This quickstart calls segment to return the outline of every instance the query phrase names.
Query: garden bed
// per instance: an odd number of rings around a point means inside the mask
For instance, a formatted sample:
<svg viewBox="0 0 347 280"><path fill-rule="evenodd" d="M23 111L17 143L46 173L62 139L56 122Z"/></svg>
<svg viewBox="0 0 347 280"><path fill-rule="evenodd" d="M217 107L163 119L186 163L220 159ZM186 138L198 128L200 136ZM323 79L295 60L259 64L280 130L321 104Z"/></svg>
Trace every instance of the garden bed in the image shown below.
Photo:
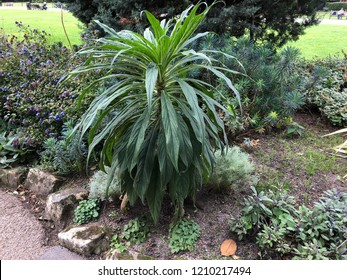
<svg viewBox="0 0 347 280"><path fill-rule="evenodd" d="M346 160L331 155L331 148L342 142L342 138L338 136L324 138L320 136L336 130L317 114L305 112L296 114L295 120L305 127L305 132L302 137L294 138L288 138L284 132L273 132L266 134L243 135L259 142L255 147L247 149L253 160L260 180L256 189L276 189L287 192L295 197L297 202L308 206L328 189L334 188L347 192L346 182L342 177L347 173ZM168 243L169 227L174 211L169 199L164 200L159 224L155 226L148 222L151 233L147 241L141 244L125 247L156 259L225 259L220 254L220 244L226 239L232 239L237 240L237 236L231 232L229 222L232 215L237 216L242 208L242 200L251 190L247 187L235 187L227 191L220 192L204 189L198 194L196 207L189 203L185 205L185 216L189 217L199 224L202 232L194 250L176 254L171 253ZM121 200L103 205L99 221L107 227L111 236L115 234L120 235L125 224L147 212L147 208L140 203L132 207L128 207L124 213L120 211ZM27 192L27 204L41 221L46 231L46 239L47 245L56 245L58 232L52 223L41 219L44 209L31 194ZM259 259L259 250L253 237L248 237L241 241L237 241L238 247L236 255L242 259ZM72 178L75 186L85 186L87 179L79 178ZM241 137L236 143L242 146ZM94 258L106 258L96 256Z"/></svg>

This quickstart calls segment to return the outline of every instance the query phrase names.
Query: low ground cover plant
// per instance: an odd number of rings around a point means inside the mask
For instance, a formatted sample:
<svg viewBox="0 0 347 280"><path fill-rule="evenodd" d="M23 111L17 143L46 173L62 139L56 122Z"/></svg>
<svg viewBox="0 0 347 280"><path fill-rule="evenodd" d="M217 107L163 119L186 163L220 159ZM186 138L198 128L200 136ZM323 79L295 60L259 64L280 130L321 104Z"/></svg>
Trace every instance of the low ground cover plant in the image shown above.
<svg viewBox="0 0 347 280"><path fill-rule="evenodd" d="M258 245L261 251L261 257L270 258L314 259L347 259L347 246L346 242L347 236L347 194L335 189L326 191L324 195L310 208L304 205L297 206L294 198L281 191L266 191L257 192L255 188L252 188L253 194L245 198L242 213L240 217L233 217L231 220L231 230L237 234L240 239L250 235L255 236Z"/></svg>
<svg viewBox="0 0 347 280"><path fill-rule="evenodd" d="M194 221L190 219L185 218L179 220L170 227L169 242L169 246L172 253L177 253L183 251L187 251L187 250L191 251L195 249L196 243L201 234L201 229L199 225Z"/></svg>
<svg viewBox="0 0 347 280"><path fill-rule="evenodd" d="M24 155L28 155L26 154L30 152L27 147L21 147L19 144L15 145L16 137L11 135L5 131L3 132L0 131L0 169L6 168L13 164L13 163L17 163L22 160L23 160Z"/></svg>
<svg viewBox="0 0 347 280"><path fill-rule="evenodd" d="M146 241L150 233L149 223L147 219L145 218L136 218L134 219L129 221L124 227L121 236L120 234L120 238L130 245L138 244L142 243Z"/></svg>
<svg viewBox="0 0 347 280"><path fill-rule="evenodd" d="M95 199L90 199L86 200L83 200L79 202L79 204L74 211L74 222L79 225L87 223L92 220L97 218L99 215L100 208L99 201Z"/></svg>

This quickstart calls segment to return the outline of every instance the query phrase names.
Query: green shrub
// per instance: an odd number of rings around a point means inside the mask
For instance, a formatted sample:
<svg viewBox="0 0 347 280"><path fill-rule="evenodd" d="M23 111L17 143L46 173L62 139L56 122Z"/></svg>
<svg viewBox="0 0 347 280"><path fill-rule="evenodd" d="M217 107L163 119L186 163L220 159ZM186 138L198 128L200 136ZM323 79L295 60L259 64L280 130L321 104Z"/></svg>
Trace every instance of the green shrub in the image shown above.
<svg viewBox="0 0 347 280"><path fill-rule="evenodd" d="M199 225L195 221L188 219L180 219L170 228L169 243L170 248L172 253L177 253L181 251L185 251L187 250L191 251L195 249L196 243L201 234L201 229Z"/></svg>
<svg viewBox="0 0 347 280"><path fill-rule="evenodd" d="M328 2L327 1L326 6L328 9L328 10L332 11L336 11L341 9L342 8L346 10L347 10L347 3L341 2L336 2L330 3L332 2Z"/></svg>
<svg viewBox="0 0 347 280"><path fill-rule="evenodd" d="M219 94L215 96L226 96L227 100L220 100L230 112L230 117L226 119L232 131L235 127L241 130L250 127L260 127L267 123L267 116L274 111L278 116L278 122L292 115L305 104L305 96L301 88L304 80L298 71L300 65L299 60L299 51L294 48L286 48L280 52L276 53L270 45L256 45L251 42L248 37L243 37L236 40L229 37L219 38L213 37L200 43L203 48L209 47L217 50L221 50L238 58L242 66L237 61L227 60L216 53L215 58L221 61L228 67L232 69L244 70L247 76L239 75L233 77L234 85L240 93L242 101L242 114L236 98L231 93L230 89L222 85L217 86ZM219 81L215 80L211 82L219 84ZM199 75L205 75L203 72Z"/></svg>
<svg viewBox="0 0 347 280"><path fill-rule="evenodd" d="M302 205L296 208L296 204L294 198L286 195L285 193L263 192L258 193L253 188L253 195L246 198L244 202L244 206L241 217L231 219L231 230L241 238L249 234L255 234L257 243L261 250L262 256L279 258L290 255L293 259L347 259L347 245L345 241L347 237L347 193L340 192L336 190L326 191L324 196L317 201L311 209Z"/></svg>
<svg viewBox="0 0 347 280"><path fill-rule="evenodd" d="M74 211L74 222L77 224L83 224L87 223L93 219L95 219L99 216L100 206L99 208L99 203L96 199L93 199L89 200L83 200L79 202L79 204Z"/></svg>
<svg viewBox="0 0 347 280"><path fill-rule="evenodd" d="M340 92L335 89L331 89L322 87L316 87L317 92L309 98L309 102L317 106L321 112L323 116L325 116L333 125L342 126L347 124L347 90Z"/></svg>
<svg viewBox="0 0 347 280"><path fill-rule="evenodd" d="M53 171L59 174L67 174L76 171L82 172L83 165L83 161L86 156L86 150L85 145L80 146L79 138L77 134L72 134L73 128L74 126L72 122L68 122L63 125L62 134L59 140L55 138L50 138L46 140L43 145L43 151L40 155L40 162L42 166L46 169Z"/></svg>
<svg viewBox="0 0 347 280"><path fill-rule="evenodd" d="M102 78L98 80L97 84L104 86L106 81L112 80L96 98L84 114L78 127L84 133L89 132L89 151L101 143L103 147L100 157L100 166L103 171L107 165L111 167L110 178L118 169L122 192L126 193L131 205L138 199L147 204L154 221L158 221L164 194L167 191L176 208L176 213L182 213L184 199L195 196L202 183L203 179L208 177L214 163L213 150L226 144L226 135L223 122L217 112L217 108L227 111L213 97L214 87L204 81L191 78L190 73L202 68L221 78L234 90L231 80L222 72L234 72L220 64L218 60L210 59L208 50L197 51L189 48L192 42L207 34L193 35L211 7L203 8L202 2L185 10L175 22L159 22L151 13L145 12L151 27L145 30L143 35L126 30L118 32L100 23L99 24L109 36L99 40L100 45L81 50L78 54L87 56L85 64L70 73L70 78L82 73L103 69L109 72ZM100 129L103 119L114 113L107 126ZM80 96L81 101L91 88L87 87Z"/></svg>
<svg viewBox="0 0 347 280"><path fill-rule="evenodd" d="M70 50L58 43L51 44L48 42L49 36L44 30L40 31L24 25L20 22L15 22L20 31L18 37L14 35L8 35L0 33L0 117L11 126L11 131L15 134L20 133L21 137L18 141L24 146L31 148L40 149L44 140L60 135L63 124L69 120L75 120L81 116L82 112L78 110L75 101L80 87L86 82L90 82L97 74L89 76L82 76L63 85L58 84L61 77L70 69L80 64L78 58L73 58ZM84 99L87 104L91 99Z"/></svg>
<svg viewBox="0 0 347 280"><path fill-rule="evenodd" d="M219 150L215 154L216 161L215 163L215 167L208 181L208 185L218 190L222 190L228 187L242 186L248 183L256 183L256 177L251 173L255 170L252 162L251 162L248 154L244 152L238 147L234 146L225 153Z"/></svg>
<svg viewBox="0 0 347 280"><path fill-rule="evenodd" d="M307 99L307 103L318 108L321 112L333 125L342 126L347 124L347 71L346 67L347 59L347 55L344 59L334 58L330 58L309 62L303 65L307 81L306 93Z"/></svg>
<svg viewBox="0 0 347 280"><path fill-rule="evenodd" d="M109 178L108 173L111 170L108 168L105 169L106 172L102 171L101 170L96 172L92 178L91 181L88 186L89 188L89 199L97 199L102 201L106 200L107 184L107 182ZM111 183L110 184L108 190L108 197L111 198L115 196L120 194L120 183L118 179L118 176L114 176Z"/></svg>

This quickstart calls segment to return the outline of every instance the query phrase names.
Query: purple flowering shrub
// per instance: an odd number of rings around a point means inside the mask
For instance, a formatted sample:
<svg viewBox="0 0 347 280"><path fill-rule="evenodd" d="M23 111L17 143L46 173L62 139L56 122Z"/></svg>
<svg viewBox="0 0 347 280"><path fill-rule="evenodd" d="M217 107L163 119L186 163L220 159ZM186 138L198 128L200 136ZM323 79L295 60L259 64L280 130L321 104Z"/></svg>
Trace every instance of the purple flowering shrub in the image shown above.
<svg viewBox="0 0 347 280"><path fill-rule="evenodd" d="M58 83L61 77L79 64L78 58L73 58L70 50L58 43L49 44L48 40L49 36L45 31L41 31L25 26L20 22L16 23L21 32L19 37L12 35L7 36L0 32L0 116L9 126L12 134L18 135L12 145L17 146L25 146L37 149L41 147L45 139L52 137L58 137L61 133L64 122L78 119L84 111L83 106L78 110L75 99L81 87L95 77L81 75L63 84ZM88 105L88 101L84 103Z"/></svg>

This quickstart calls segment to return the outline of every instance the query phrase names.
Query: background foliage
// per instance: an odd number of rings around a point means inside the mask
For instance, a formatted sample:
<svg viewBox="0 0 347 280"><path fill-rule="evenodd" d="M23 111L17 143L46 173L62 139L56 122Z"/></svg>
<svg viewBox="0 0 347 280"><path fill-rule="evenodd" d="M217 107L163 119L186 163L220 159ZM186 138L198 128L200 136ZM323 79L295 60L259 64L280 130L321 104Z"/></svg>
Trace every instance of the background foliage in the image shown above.
<svg viewBox="0 0 347 280"><path fill-rule="evenodd" d="M315 16L318 9L324 6L325 1L320 0L298 1L290 1L286 0L274 1L268 0L264 1L256 0L225 0L214 7L208 15L206 20L199 29L206 31L213 31L219 34L230 33L231 35L239 37L245 34L249 34L251 38L257 41L270 42L277 46L281 46L288 40L297 39L299 35L302 35L305 28L317 23ZM93 19L97 19L117 30L126 29L136 30L141 33L148 24L141 14L142 11L147 10L151 12L156 16L162 19L169 19L178 15L191 3L195 4L200 1L175 0L171 1L144 1L132 0L128 1L112 0L89 0L85 1L77 0L66 0L67 8L78 18L83 22L87 24ZM295 19L303 17L307 18L304 24L295 23ZM215 1L205 1L210 4Z"/></svg>
<svg viewBox="0 0 347 280"><path fill-rule="evenodd" d="M237 57L242 66L235 61L226 59L217 53L213 56L231 69L244 70L247 75L238 75L230 76L240 94L242 101L242 112L237 100L231 91L217 80L213 80L202 71L194 74L215 84L218 90L216 97L222 96L221 102L228 108L230 115L225 118L226 123L230 132L237 133L241 130L253 127L257 128L264 127L275 127L287 125L286 118L293 117L294 113L300 109L305 103L305 92L304 87L306 82L299 70L301 69L300 52L294 48L288 47L279 52L274 52L272 45L262 44L263 45L254 44L247 36L237 39L227 36L210 36L199 42L198 47L204 49L221 50L226 53ZM226 96L226 100L222 99Z"/></svg>

